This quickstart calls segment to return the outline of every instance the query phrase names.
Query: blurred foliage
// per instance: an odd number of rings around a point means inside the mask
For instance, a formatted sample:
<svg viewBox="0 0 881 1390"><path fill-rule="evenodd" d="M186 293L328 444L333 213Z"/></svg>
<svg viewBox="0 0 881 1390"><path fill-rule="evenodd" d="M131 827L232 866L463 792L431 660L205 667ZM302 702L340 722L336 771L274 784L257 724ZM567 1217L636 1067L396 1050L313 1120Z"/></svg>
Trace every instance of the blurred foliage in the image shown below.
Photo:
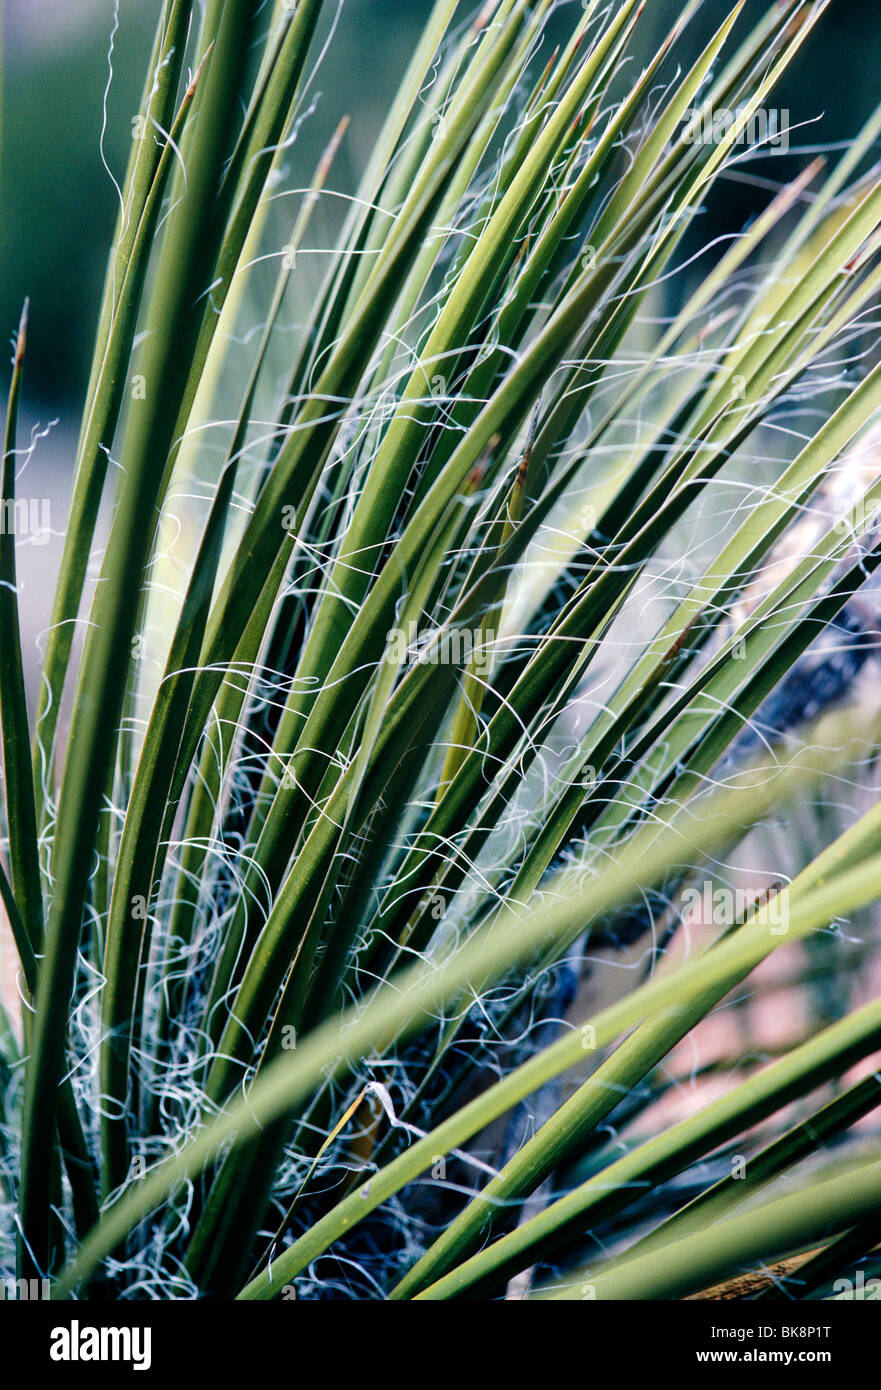
<svg viewBox="0 0 881 1390"><path fill-rule="evenodd" d="M77 30L69 18L54 44L45 42L46 19L41 19L42 43L27 43L34 0L18 0L6 48L2 163L0 185L4 222L0 250L0 321L11 333L24 295L31 294L33 328L28 390L61 411L79 405L86 382L89 345L101 286L105 252L116 214L116 193L100 158L103 98L108 72L105 56L113 23L113 0L67 0L66 9L81 7L87 12ZM795 147L847 140L859 130L877 101L877 57L881 31L881 9L876 0L839 0L822 22L821 32L780 84L779 100L797 122L819 118L792 137ZM351 187L351 171L371 145L431 0L343 0L337 33L311 97L351 86L351 72L362 72L363 85L347 93L352 119L350 139L338 162L337 174ZM130 113L137 108L142 74L159 5L158 0L120 0L104 151L113 173L121 178L131 136ZM691 252L755 213L767 200L766 177L785 182L804 164L806 156L795 149L759 177L724 178L703 218L697 220L687 245ZM298 164L311 170L335 123L336 102L320 100L301 130ZM696 50L730 8L728 0L708 0L689 40ZM680 0L648 0L657 34L667 28ZM746 12L761 13L768 0L751 0Z"/></svg>
<svg viewBox="0 0 881 1390"><path fill-rule="evenodd" d="M28 391L61 412L79 407L87 380L90 348L110 239L118 206L116 191L101 158L101 147L116 180L122 180L160 0L120 0L118 28L113 41L113 77L107 101L107 120L102 142L103 103L109 73L107 54L114 16L113 0L65 0L65 7L86 11L78 27L68 16L55 41L48 41L46 19L35 20L35 0L22 0L6 14L0 200L3 210L3 234L0 240L0 324L11 333L26 294L32 296ZM348 0L342 7L338 32L310 98L351 84L351 72L362 71L366 81L350 95L353 117L349 161L370 148L429 7L429 0ZM311 169L336 120L319 100L313 116L301 128L302 167ZM382 63L364 64L365 41L382 56ZM351 164L343 153L337 168L351 184ZM40 28L39 43L29 32Z"/></svg>

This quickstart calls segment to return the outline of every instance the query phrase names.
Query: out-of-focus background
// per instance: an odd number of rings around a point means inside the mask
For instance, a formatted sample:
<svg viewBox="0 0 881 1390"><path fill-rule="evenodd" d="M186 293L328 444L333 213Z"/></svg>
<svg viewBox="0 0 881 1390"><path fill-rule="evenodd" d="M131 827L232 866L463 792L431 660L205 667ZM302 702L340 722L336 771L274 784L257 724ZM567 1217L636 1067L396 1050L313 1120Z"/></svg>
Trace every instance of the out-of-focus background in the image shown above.
<svg viewBox="0 0 881 1390"><path fill-rule="evenodd" d="M24 294L31 294L33 330L28 343L28 399L64 419L76 413L89 369L88 349L117 202L111 175L122 177L159 0L4 0L5 42L2 141L0 267L0 325L11 334ZM303 125L291 163L308 173L343 112L353 118L335 167L335 186L351 189L432 1L425 0L327 0L324 31L335 21L337 30L310 92L315 109ZM839 142L853 135L881 99L881 7L876 0L834 0L805 53L780 86L775 104L790 111L792 124L806 123L791 135L792 151L773 165L783 179L804 163L809 146ZM727 178L705 221L706 230L740 223L767 200L767 170L760 178L746 171ZM681 8L679 0L647 0L642 39L646 51ZM731 0L707 0L691 32L694 50L731 9ZM767 8L768 0L749 0L747 14ZM111 33L113 77L105 103ZM580 0L560 5L562 21Z"/></svg>

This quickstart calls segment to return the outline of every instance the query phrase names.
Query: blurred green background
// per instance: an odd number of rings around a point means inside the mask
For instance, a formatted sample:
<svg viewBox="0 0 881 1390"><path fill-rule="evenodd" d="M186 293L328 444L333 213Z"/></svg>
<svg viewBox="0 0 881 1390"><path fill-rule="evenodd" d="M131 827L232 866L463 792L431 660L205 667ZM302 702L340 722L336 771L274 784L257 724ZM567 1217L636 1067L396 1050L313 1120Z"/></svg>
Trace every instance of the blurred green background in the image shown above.
<svg viewBox="0 0 881 1390"><path fill-rule="evenodd" d="M0 253L0 324L11 334L25 293L32 299L32 330L29 338L27 388L31 402L66 419L77 410L88 372L89 345L116 208L116 191L101 156L118 179L124 170L151 34L161 0L119 0L112 58L113 75L104 112L110 34L114 27L114 0L5 0ZM691 234L692 250L724 229L735 230L769 198L769 181L784 180L804 164L815 147L849 139L881 99L881 4L876 0L833 0L819 30L779 90L776 105L790 110L792 123L811 122L794 134L791 154L726 176L714 201ZM349 112L353 121L335 168L335 187L351 190L432 0L342 0L336 33L310 94L315 103L290 159L293 172L307 174L341 114ZM679 0L647 0L642 36L646 52L680 10ZM730 10L731 0L707 0L689 39L694 50ZM560 4L560 22L570 23L580 0ZM335 0L328 0L325 35L338 10ZM768 0L751 0L746 10L758 15ZM319 238L323 229L319 218L312 231Z"/></svg>

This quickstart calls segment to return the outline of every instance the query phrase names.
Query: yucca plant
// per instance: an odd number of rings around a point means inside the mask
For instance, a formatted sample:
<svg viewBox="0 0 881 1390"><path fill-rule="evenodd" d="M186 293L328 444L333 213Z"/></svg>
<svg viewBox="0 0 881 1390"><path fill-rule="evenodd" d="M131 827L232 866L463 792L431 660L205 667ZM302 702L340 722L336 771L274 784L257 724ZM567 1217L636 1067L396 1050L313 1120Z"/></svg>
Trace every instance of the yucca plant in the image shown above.
<svg viewBox="0 0 881 1390"><path fill-rule="evenodd" d="M101 306L55 602L30 713L19 624L14 525L34 479L15 436L27 330L17 333L4 451L0 650L6 863L0 889L19 960L21 1011L2 1018L2 1246L7 1277L50 1279L55 1298L490 1298L534 1288L552 1296L678 1299L775 1263L764 1295L813 1297L878 1243L881 998L861 999L824 948L859 943L864 977L878 945L869 908L881 891L881 809L873 792L878 705L854 681L873 651L880 388L874 313L881 281L881 185L870 159L881 113L836 163L813 162L753 223L692 262L682 243L715 182L765 132L777 79L812 34L827 4L779 0L750 28L734 4L702 51L691 34L699 0L684 4L644 66L632 60L653 9L635 1L492 0L478 13L437 0L336 237L317 249L314 214L332 188L346 121L305 178L297 144L326 30L320 0L165 0L147 75ZM662 1121L683 1040L724 1005L736 1010L762 961L779 950L799 978L838 978L837 1002L770 1059L747 1049L725 1063L726 1086L672 1125ZM807 810L825 808L819 837L780 834ZM759 865L726 914L736 867Z"/></svg>

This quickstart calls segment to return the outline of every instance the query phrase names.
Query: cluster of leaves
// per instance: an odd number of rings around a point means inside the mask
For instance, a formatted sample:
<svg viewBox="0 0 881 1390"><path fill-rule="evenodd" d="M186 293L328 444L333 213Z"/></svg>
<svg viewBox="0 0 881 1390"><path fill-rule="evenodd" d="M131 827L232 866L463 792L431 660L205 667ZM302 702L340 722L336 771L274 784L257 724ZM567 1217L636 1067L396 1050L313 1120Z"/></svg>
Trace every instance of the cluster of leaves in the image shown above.
<svg viewBox="0 0 881 1390"><path fill-rule="evenodd" d="M491 1296L545 1260L571 1270L591 1233L613 1232L613 1253L568 1276L561 1296L680 1297L763 1260L827 1243L798 1274L801 1297L871 1248L881 1149L831 1167L817 1158L881 1100L876 1080L845 1078L881 1044L881 1000L847 1013L678 1124L611 1156L596 1136L653 1086L663 1059L776 948L810 938L878 896L880 808L873 804L767 901L758 899L706 949L644 978L622 999L562 1025L587 940L639 936L653 924L644 898L657 889L676 928L677 894L785 796L809 796L819 777L870 767L875 731L857 715L810 729L787 751L744 766L741 736L821 632L832 628L881 560L872 528L881 482L858 467L846 525L830 513L779 567L779 547L871 434L881 401L870 319L881 282L881 184L863 170L881 115L829 172L813 164L720 252L658 330L662 286L693 218L827 5L780 0L746 33L736 4L698 57L687 58L698 0L689 0L642 71L628 60L643 4L491 0L476 17L437 0L301 324L284 332L313 209L329 179L344 125L321 160L285 243L244 383L223 370L299 122L323 19L320 0L266 6L262 0L166 0L156 37L104 291L61 566L32 730L25 698L13 535L0 536L0 693L9 874L0 885L20 958L24 1027L3 1023L5 1235L16 1229L20 1276L50 1276L58 1297L317 1296ZM180 594L163 568L163 529L182 491L211 488ZM474 1139L533 1094L552 1101L546 1122L487 1171ZM18 337L4 452L3 503L14 511L24 323ZM736 1138L749 1172L686 1191L673 1182ZM86 608L86 581L112 456L119 465L95 594ZM223 384L222 464L200 449L204 402ZM156 680L141 640L162 604L163 670ZM781 1196L764 1188L808 1158L812 1181ZM832 1082L835 1097L792 1118L792 1106ZM552 1180L553 1197L518 1224L526 1202ZM749 1132L775 1118L774 1138L757 1148ZM645 597L652 574L663 578L660 611ZM645 1193L667 1183L665 1204L646 1212ZM769 466L761 450L782 439L786 457ZM567 1098L549 1084L578 1068Z"/></svg>

